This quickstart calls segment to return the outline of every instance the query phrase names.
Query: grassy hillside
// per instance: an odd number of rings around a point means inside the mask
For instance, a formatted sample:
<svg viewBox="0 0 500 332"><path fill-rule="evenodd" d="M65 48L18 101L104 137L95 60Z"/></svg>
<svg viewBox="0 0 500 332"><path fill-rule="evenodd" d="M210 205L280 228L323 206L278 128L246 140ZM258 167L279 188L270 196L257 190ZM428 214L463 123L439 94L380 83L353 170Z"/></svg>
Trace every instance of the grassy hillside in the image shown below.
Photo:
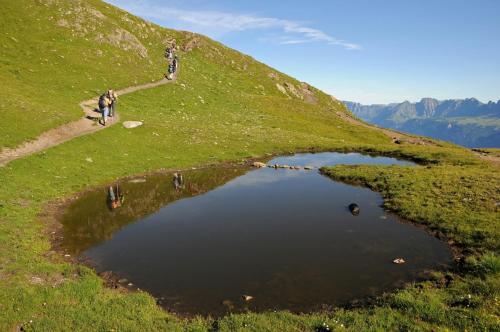
<svg viewBox="0 0 500 332"><path fill-rule="evenodd" d="M277 82L282 85L286 82L295 85L288 93L291 97L316 99L324 106L338 107L328 96L303 90L295 80L278 73L248 57L227 48L206 38L189 33L168 30L144 21L114 7L98 1L89 0L83 1L44 0L34 1L13 1L1 0L2 14L0 41L2 45L0 49L0 78L5 83L0 93L0 114L4 120L0 125L1 136L0 147L13 147L26 140L34 138L43 131L81 116L81 111L78 106L79 102L97 95L109 87L118 88L160 79L166 70L166 62L162 56L168 41L175 39L182 49L203 49L204 63L197 62L192 65L207 66L204 72L218 72L227 79L246 77L233 88L251 94L264 94L285 97L276 87ZM196 80L203 80L203 76L198 76ZM267 75L279 77L274 79Z"/></svg>
<svg viewBox="0 0 500 332"><path fill-rule="evenodd" d="M321 92L202 36L163 29L99 1L41 0L0 1L2 10L0 23L1 99L0 147L12 147L48 129L81 116L78 103L109 87L119 88L160 79L165 69L163 51L167 40L175 38L180 46L181 66L177 83L123 96L118 106L122 120L143 120L145 125L129 131L118 125L90 135L80 137L43 152L11 162L0 171L0 330L84 330L251 331L312 331L324 322L338 330L494 330L498 325L499 261L497 257L500 215L498 209L500 176L497 167L479 159L470 151L448 144L428 145L396 144L379 130L349 124L336 115L336 111L345 112L344 106ZM165 312L155 305L154 299L144 292L126 293L104 287L102 280L90 269L73 263L51 249L52 223L46 206L55 200L71 197L88 186L102 185L124 176L161 169L179 169L310 148L343 151L356 150L410 157L427 163L406 174L400 168L366 167L329 170L332 176L372 185L386 196L389 207L417 222L426 224L457 242L466 258L457 271L436 275L434 280L416 284L380 299L377 305L350 310L341 309L298 316L287 312L231 315L217 320L201 317L185 319Z"/></svg>
<svg viewBox="0 0 500 332"><path fill-rule="evenodd" d="M0 23L0 78L4 83L0 92L0 114L3 120L0 126L0 147L14 146L27 139L34 138L47 129L81 117L81 109L77 106L80 101L93 97L110 86L118 88L161 78L165 65L162 57L165 41L175 38L182 42L187 34L159 28L136 18L122 11L98 1L53 1L49 0L31 1L17 1L1 0L2 16Z"/></svg>

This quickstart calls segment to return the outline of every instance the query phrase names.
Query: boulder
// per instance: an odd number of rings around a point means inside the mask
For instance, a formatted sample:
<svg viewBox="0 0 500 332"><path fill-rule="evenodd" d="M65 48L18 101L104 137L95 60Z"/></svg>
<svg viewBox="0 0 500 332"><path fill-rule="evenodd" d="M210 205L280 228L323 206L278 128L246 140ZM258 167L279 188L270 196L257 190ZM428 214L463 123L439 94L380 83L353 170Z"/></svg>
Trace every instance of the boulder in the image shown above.
<svg viewBox="0 0 500 332"><path fill-rule="evenodd" d="M138 127L144 124L140 121L126 121L124 122L123 123L123 127L127 128L125 129L130 129Z"/></svg>
<svg viewBox="0 0 500 332"><path fill-rule="evenodd" d="M255 162L254 161L253 166L259 168L263 168L267 166L265 163L259 162Z"/></svg>
<svg viewBox="0 0 500 332"><path fill-rule="evenodd" d="M30 280L32 284L43 284L44 282L45 281L41 278L36 276L31 277L31 280Z"/></svg>
<svg viewBox="0 0 500 332"><path fill-rule="evenodd" d="M304 166L304 170L311 170L314 168L311 166Z"/></svg>
<svg viewBox="0 0 500 332"><path fill-rule="evenodd" d="M146 179L140 178L136 178L138 179L132 179L127 182L131 183L142 183L146 182Z"/></svg>
<svg viewBox="0 0 500 332"><path fill-rule="evenodd" d="M351 203L348 207L350 211L353 215L359 215L360 211L360 210L359 206L355 203Z"/></svg>
<svg viewBox="0 0 500 332"><path fill-rule="evenodd" d="M278 90L282 93L287 96L289 96L286 89L285 88L285 87L277 83L276 86Z"/></svg>
<svg viewBox="0 0 500 332"><path fill-rule="evenodd" d="M292 83L285 82L284 85L285 89L293 95L298 98L303 99L303 97L295 87Z"/></svg>

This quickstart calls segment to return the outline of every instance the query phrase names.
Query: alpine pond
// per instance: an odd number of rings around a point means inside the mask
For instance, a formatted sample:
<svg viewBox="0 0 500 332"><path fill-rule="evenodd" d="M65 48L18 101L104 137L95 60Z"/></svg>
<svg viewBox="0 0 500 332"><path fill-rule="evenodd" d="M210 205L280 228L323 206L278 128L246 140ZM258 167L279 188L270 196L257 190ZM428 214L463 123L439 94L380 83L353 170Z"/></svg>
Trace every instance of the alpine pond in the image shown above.
<svg viewBox="0 0 500 332"><path fill-rule="evenodd" d="M159 174L120 181L117 194L123 196L123 203L112 208L108 203L108 187L88 192L71 204L62 217L64 235L63 246L67 251L90 260L97 271L112 271L123 284L146 290L156 296L165 308L181 313L218 315L247 310L257 311L286 309L296 312L317 310L327 305L338 305L380 294L417 279L430 269L444 269L450 264L452 256L447 246L421 229L404 222L381 208L382 197L368 189L332 181L318 173L318 167L339 164L394 164L412 167L412 163L391 158L366 156L361 154L319 153L279 157L269 161L268 165L302 166L299 170L269 167L251 170L243 166L212 168L182 172L182 184L173 183L171 174ZM358 204L359 214L352 214L348 207L352 203ZM394 264L395 258L404 258L404 264ZM312 170L305 170L303 166L311 166Z"/></svg>

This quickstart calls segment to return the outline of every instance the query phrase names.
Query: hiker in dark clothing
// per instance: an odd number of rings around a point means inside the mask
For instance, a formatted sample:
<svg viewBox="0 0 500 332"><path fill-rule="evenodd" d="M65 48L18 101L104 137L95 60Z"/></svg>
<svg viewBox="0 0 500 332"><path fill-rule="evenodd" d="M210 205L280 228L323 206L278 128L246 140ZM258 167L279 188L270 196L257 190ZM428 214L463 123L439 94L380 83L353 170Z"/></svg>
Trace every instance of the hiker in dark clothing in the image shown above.
<svg viewBox="0 0 500 332"><path fill-rule="evenodd" d="M175 71L175 68L173 63L170 63L168 67L168 70L167 79L171 80L173 79L173 75Z"/></svg>
<svg viewBox="0 0 500 332"><path fill-rule="evenodd" d="M165 57L169 60L171 60L173 57L173 52L172 48L168 47L167 46L165 53Z"/></svg>
<svg viewBox="0 0 500 332"><path fill-rule="evenodd" d="M178 68L179 62L178 63L179 59L177 55L174 58L172 63L174 68L173 67L174 73L176 72Z"/></svg>
<svg viewBox="0 0 500 332"><path fill-rule="evenodd" d="M99 107L99 111L100 111L102 115L102 119L101 120L103 125L106 126L106 123L109 112L109 109L112 103L110 99L108 98L107 93L105 93L99 97L98 105Z"/></svg>

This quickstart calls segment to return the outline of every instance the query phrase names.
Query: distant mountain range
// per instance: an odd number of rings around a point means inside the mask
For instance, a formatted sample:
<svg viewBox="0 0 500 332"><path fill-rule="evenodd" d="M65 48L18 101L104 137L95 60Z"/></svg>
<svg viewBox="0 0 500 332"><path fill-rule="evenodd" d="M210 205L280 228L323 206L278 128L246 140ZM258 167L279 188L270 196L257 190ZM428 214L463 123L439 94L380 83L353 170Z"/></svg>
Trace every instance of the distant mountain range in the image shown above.
<svg viewBox="0 0 500 332"><path fill-rule="evenodd" d="M500 147L500 101L483 103L474 98L463 99L439 100L431 98L423 98L419 102L413 103L407 101L400 103L365 105L344 100L345 105L358 117L366 121L377 125L411 133L453 142L468 147Z"/></svg>

